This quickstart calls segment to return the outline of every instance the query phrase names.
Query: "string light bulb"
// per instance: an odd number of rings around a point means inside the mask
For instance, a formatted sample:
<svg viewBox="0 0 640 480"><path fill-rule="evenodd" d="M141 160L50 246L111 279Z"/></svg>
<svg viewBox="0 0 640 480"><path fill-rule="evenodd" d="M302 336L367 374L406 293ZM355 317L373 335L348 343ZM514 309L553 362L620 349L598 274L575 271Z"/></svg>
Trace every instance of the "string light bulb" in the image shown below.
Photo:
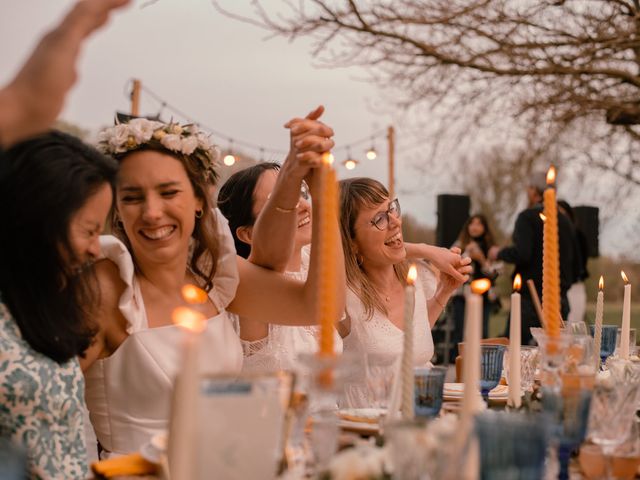
<svg viewBox="0 0 640 480"><path fill-rule="evenodd" d="M229 141L229 146L228 153L224 156L223 161L223 163L227 166L232 166L235 164L236 160L235 156L233 154L233 141L231 138Z"/></svg>
<svg viewBox="0 0 640 480"><path fill-rule="evenodd" d="M372 135L371 140L371 147L367 150L366 154L366 158L369 160L373 160L377 158L377 153L374 144L374 140Z"/></svg>
<svg viewBox="0 0 640 480"><path fill-rule="evenodd" d="M343 164L347 170L351 170L355 169L358 163L358 161L354 159L350 158L347 158L343 163Z"/></svg>

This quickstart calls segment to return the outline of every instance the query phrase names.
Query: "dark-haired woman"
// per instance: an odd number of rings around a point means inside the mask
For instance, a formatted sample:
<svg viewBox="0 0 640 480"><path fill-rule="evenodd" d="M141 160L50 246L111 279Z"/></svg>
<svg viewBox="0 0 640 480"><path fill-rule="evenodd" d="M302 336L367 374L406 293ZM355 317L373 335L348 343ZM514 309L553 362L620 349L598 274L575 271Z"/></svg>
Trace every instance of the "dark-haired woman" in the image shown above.
<svg viewBox="0 0 640 480"><path fill-rule="evenodd" d="M471 258L473 270L471 279L489 278L493 281L497 276L497 271L488 259L488 251L495 244L493 235L485 216L481 214L474 214L467 219L460 232L459 236L454 245L462 250L464 256ZM458 343L462 341L465 311L465 298L461 288L452 299L453 315L455 324L452 339L453 347L451 353L451 360L456 359ZM489 321L491 304L489 291L483 294L483 338L487 338L489 334Z"/></svg>
<svg viewBox="0 0 640 480"><path fill-rule="evenodd" d="M256 255L253 249L255 223L271 195L278 191L278 181L281 167L278 163L267 162L258 164L235 173L225 183L221 188L218 197L218 205L224 216L228 219L238 255L245 258ZM316 325L302 326L290 326L267 324L262 321L245 317L239 317L239 333L244 355L243 372L257 372L281 370L296 370L298 365L297 358L300 353L314 353L318 347L319 329ZM309 266L309 251L308 247L311 242L312 227L311 222L312 208L309 187L304 182L295 209L296 227L291 238L284 238L281 245L293 244L293 250L286 263L276 267L289 277L302 281L306 280ZM342 340L336 330L334 344L337 352L342 352ZM283 168L290 166L286 162Z"/></svg>
<svg viewBox="0 0 640 480"><path fill-rule="evenodd" d="M3 223L0 235L0 436L9 437L27 450L30 476L36 478L86 479L87 472L84 433L84 381L77 358L90 344L97 328L86 320L85 308L95 303L90 286L93 277L90 264L100 253L99 238L112 202L112 188L116 173L116 163L72 136L52 131L16 145L7 152L0 166L0 208Z"/></svg>

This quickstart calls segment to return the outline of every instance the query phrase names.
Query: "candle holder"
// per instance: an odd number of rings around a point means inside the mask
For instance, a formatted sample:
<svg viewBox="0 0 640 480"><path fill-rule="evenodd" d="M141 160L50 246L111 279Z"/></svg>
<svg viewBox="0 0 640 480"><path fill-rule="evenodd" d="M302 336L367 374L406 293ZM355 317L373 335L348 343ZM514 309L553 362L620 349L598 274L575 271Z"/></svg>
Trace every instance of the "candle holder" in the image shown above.
<svg viewBox="0 0 640 480"><path fill-rule="evenodd" d="M346 382L352 374L355 361L354 355L349 354L335 355L324 355L305 353L298 356L303 372L302 377L306 379L309 398L309 412L312 425L310 437L316 472L320 473L326 470L331 459L337 450L339 429L338 427L337 402Z"/></svg>
<svg viewBox="0 0 640 480"><path fill-rule="evenodd" d="M480 386L483 399L488 403L489 397L489 392L498 385L501 377L504 363L504 353L506 349L504 345L496 345L484 344L480 345L481 351L481 357Z"/></svg>

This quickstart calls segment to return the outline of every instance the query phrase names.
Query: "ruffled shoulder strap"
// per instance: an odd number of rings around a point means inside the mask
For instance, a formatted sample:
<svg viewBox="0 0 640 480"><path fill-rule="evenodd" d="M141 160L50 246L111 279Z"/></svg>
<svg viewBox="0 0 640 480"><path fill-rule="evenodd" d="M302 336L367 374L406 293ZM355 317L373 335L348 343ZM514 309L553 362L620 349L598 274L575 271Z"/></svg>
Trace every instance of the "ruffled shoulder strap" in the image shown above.
<svg viewBox="0 0 640 480"><path fill-rule="evenodd" d="M100 237L100 243L103 257L112 261L118 268L120 277L126 285L126 287L119 300L119 308L127 322L127 332L130 334L148 328L148 324L144 304L139 287L135 277L135 267L130 253L125 245L117 237L110 235L104 235Z"/></svg>
<svg viewBox="0 0 640 480"><path fill-rule="evenodd" d="M239 276L236 259L236 252L233 238L230 231L227 219L222 214L218 208L214 208L214 214L216 217L216 222L217 234L219 238L219 250L216 268L216 272L213 282L213 288L209 291L209 296L216 307L220 312L224 311L231 302L235 296L239 280Z"/></svg>

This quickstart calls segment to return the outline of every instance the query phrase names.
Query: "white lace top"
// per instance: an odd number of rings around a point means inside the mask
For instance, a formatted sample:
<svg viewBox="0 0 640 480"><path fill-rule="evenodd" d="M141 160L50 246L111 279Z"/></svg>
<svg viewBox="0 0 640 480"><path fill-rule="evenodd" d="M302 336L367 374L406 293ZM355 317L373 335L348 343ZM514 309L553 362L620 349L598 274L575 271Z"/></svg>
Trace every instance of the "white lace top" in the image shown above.
<svg viewBox="0 0 640 480"><path fill-rule="evenodd" d="M404 333L377 309L368 320L364 306L356 294L348 288L346 300L346 313L350 321L351 331L343 340L345 353L350 352L358 359L361 368L345 391L344 406L351 408L386 406L395 373L396 363L402 354ZM434 296L437 285L436 277L426 265L418 263L418 277L416 281L414 320L414 366L426 366L434 355L434 348L427 308L427 300Z"/></svg>
<svg viewBox="0 0 640 480"><path fill-rule="evenodd" d="M279 370L297 371L299 364L296 360L299 353L315 353L318 349L319 334L320 330L318 326L287 326L270 324L268 336L262 339L254 341L245 341L241 339L244 357L243 372L258 373ZM305 246L302 250L301 269L297 272L285 272L286 275L297 280L306 281L309 262L309 248ZM342 353L342 339L336 330L334 336L334 346L336 353Z"/></svg>
<svg viewBox="0 0 640 480"><path fill-rule="evenodd" d="M127 286L119 301L119 308L128 323L127 328L129 335L111 356L96 361L85 374L86 390L86 400L92 423L98 439L104 449L103 456L135 452L154 435L167 429L173 382L179 366L184 332L178 326L166 326L149 329L144 303L131 256L125 246L113 236L102 236L101 243L103 254L117 265L120 271L120 276ZM202 334L204 347L201 352L200 367L202 373L238 373L242 368L242 350L228 314L223 312L208 320L206 329ZM223 251L219 258L227 260L218 264L216 279L214 290L210 295L215 304L225 306L234 298L238 275L233 243L224 238L221 242L221 250L226 250L230 244L233 251L232 255ZM231 284L234 290L226 290Z"/></svg>

